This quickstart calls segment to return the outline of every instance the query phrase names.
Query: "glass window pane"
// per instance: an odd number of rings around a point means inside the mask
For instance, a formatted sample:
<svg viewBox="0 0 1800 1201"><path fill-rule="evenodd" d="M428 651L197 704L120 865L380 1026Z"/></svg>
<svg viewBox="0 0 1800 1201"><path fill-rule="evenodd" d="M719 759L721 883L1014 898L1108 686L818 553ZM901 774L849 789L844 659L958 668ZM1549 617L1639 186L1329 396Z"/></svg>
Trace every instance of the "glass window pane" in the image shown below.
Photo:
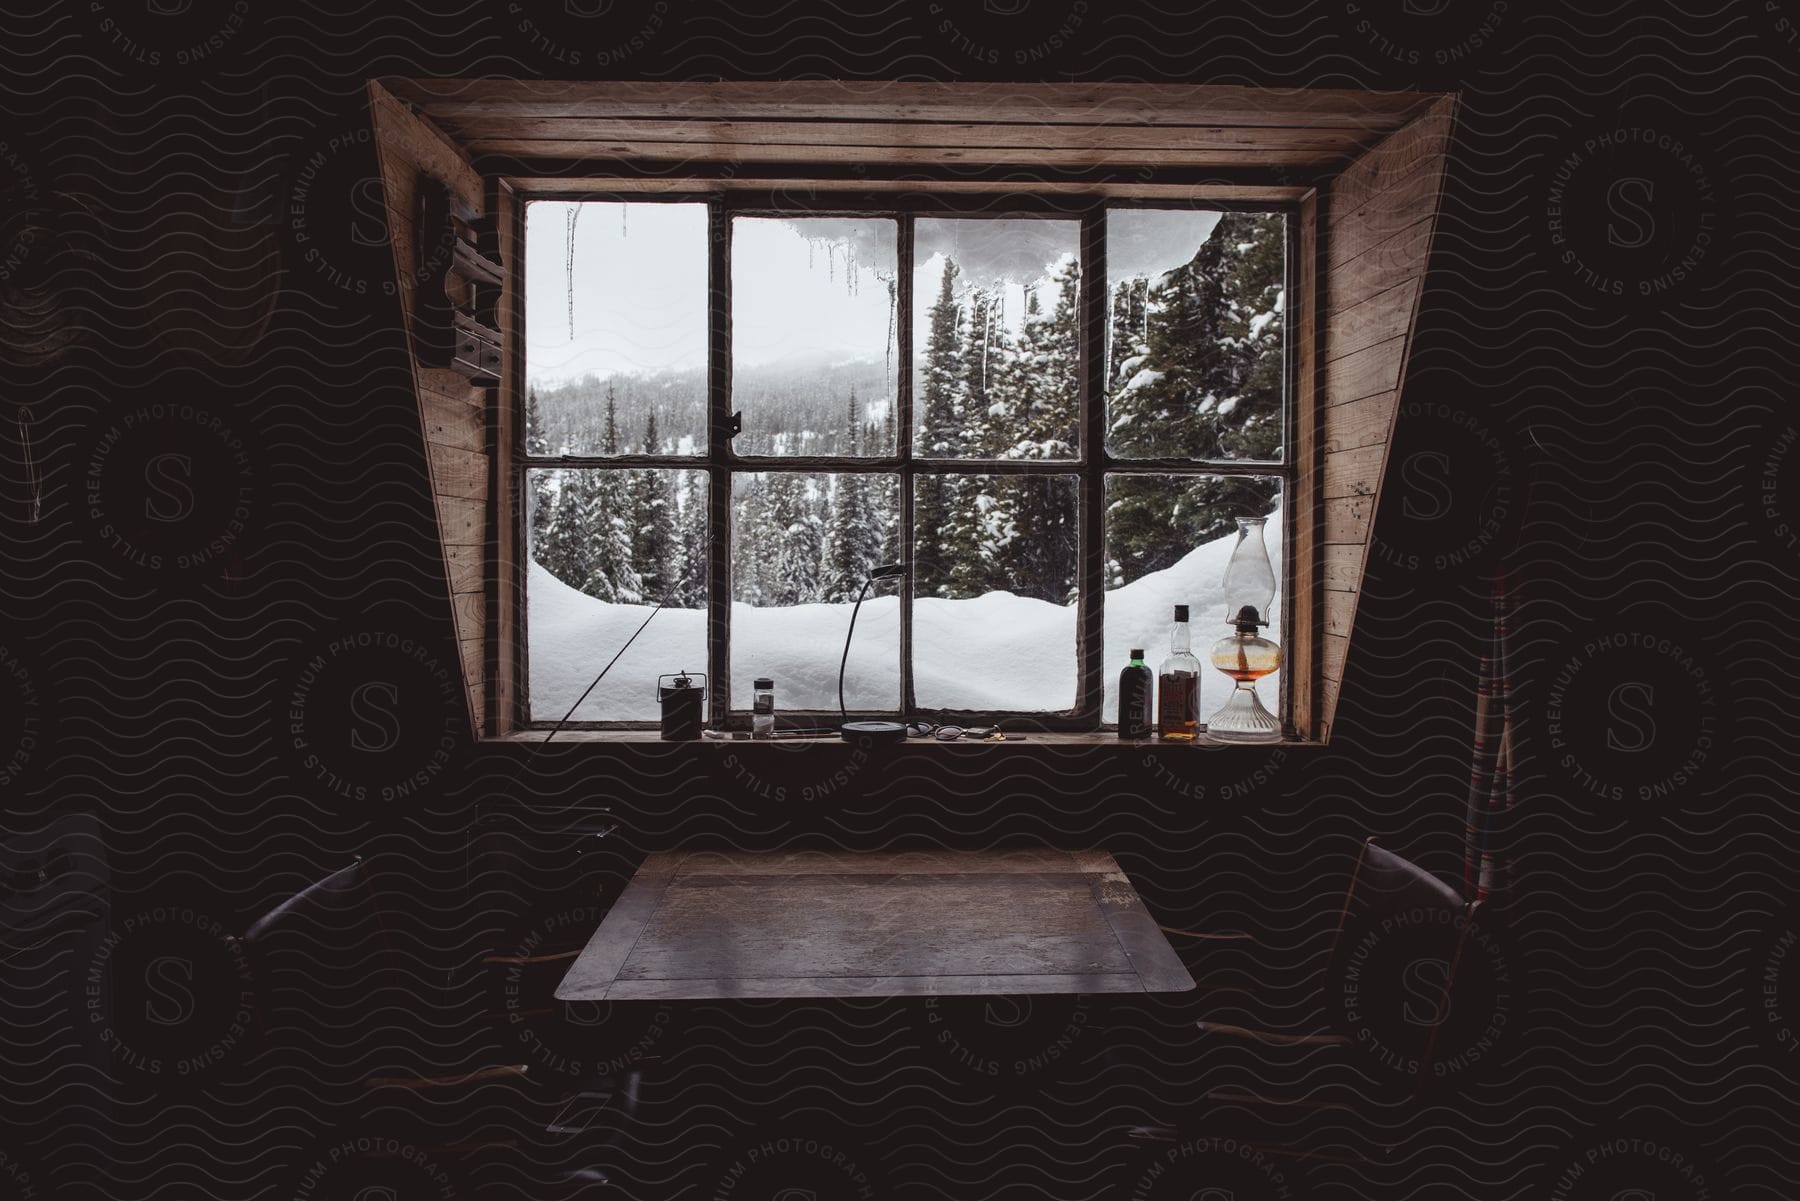
<svg viewBox="0 0 1800 1201"><path fill-rule="evenodd" d="M631 453L696 454L705 453L708 337L708 209L701 203L530 202L526 210L526 430L527 454L592 456Z"/></svg>
<svg viewBox="0 0 1800 1201"><path fill-rule="evenodd" d="M914 482L914 692L921 707L1005 711L1060 712L1074 707L1076 685L1075 622L1079 567L1078 478L1064 475L949 475L917 477Z"/></svg>
<svg viewBox="0 0 1800 1201"><path fill-rule="evenodd" d="M733 440L733 448L742 455L875 456L893 454L897 367L895 333L897 222L886 218L739 218L732 227L732 404L743 416L743 432Z"/></svg>
<svg viewBox="0 0 1800 1201"><path fill-rule="evenodd" d="M1153 672L1169 653L1173 606L1189 605L1192 649L1202 662L1200 715L1203 720L1224 703L1234 683L1206 663L1212 643L1232 632L1225 611L1223 580L1237 537L1236 518L1266 516L1265 543L1279 586L1269 627L1260 632L1280 644L1282 638L1280 619L1285 600L1281 482L1273 477L1215 476L1109 475L1106 482L1106 572L1103 721L1116 724L1118 676L1133 648L1143 648ZM1257 683L1262 702L1271 712L1280 713L1281 677L1278 672Z"/></svg>
<svg viewBox="0 0 1800 1201"><path fill-rule="evenodd" d="M837 679L854 601L873 567L901 560L898 543L898 478L892 475L767 472L735 475L732 502L731 708L749 709L754 677L773 679L777 713L802 709L835 710L838 706ZM845 676L845 701L851 710L894 712L899 709L899 602L895 585L880 582L871 588L857 618Z"/></svg>
<svg viewBox="0 0 1800 1201"><path fill-rule="evenodd" d="M1106 255L1111 316L1107 330L1107 447L1114 456L1280 461L1283 441L1285 274L1285 216L1271 213L1223 213L1193 210L1115 209L1106 213Z"/></svg>
<svg viewBox="0 0 1800 1201"><path fill-rule="evenodd" d="M667 604L574 713L573 720L656 720L660 713L655 687L658 675L707 670L707 479L703 472L669 469L536 469L525 472L530 556L526 585L529 648L529 708L533 721L558 721L649 615L659 599Z"/></svg>
<svg viewBox="0 0 1800 1201"><path fill-rule="evenodd" d="M915 224L913 317L915 453L925 458L1071 459L1078 453L1080 378L1079 222L1053 219L921 218Z"/></svg>

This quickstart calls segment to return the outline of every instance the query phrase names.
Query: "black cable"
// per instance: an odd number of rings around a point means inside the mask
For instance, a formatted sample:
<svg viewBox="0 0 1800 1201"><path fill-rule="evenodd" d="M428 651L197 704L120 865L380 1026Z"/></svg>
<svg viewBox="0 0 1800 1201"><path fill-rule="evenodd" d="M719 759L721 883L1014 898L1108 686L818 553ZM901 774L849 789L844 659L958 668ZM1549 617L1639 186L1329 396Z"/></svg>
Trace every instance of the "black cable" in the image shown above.
<svg viewBox="0 0 1800 1201"><path fill-rule="evenodd" d="M852 616L847 633L840 665L838 684L841 720L847 722L847 710L844 697L844 683L848 652L850 648L856 618L868 590L876 580L872 574L864 583L853 608Z"/></svg>
<svg viewBox="0 0 1800 1201"><path fill-rule="evenodd" d="M854 605L841 659L838 686L841 720L847 721L847 710L844 698L844 680L848 654L851 644L856 618L868 590L877 581L904 576L907 570L905 563L890 563L874 568L866 579Z"/></svg>
<svg viewBox="0 0 1800 1201"><path fill-rule="evenodd" d="M538 745L540 748L551 740L567 722L579 706L593 690L604 676L632 644L666 603L666 600L659 602L634 633L593 680L587 688L559 721Z"/></svg>

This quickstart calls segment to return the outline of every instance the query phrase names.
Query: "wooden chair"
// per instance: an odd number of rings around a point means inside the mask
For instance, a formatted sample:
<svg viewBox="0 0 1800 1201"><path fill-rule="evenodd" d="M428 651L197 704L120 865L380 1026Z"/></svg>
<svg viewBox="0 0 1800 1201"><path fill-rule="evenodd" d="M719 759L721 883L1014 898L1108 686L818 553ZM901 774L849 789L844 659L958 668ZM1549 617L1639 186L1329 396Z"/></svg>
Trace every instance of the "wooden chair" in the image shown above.
<svg viewBox="0 0 1800 1201"><path fill-rule="evenodd" d="M373 950L389 972L411 976L396 948L365 862L360 856L288 898L255 920L238 940L253 963L269 968L273 943L288 940L289 968L342 972L342 959L367 962ZM322 1082L354 1111L356 1093L381 1106L405 1105L407 1096L427 1098L443 1141L428 1150L459 1158L517 1147L518 1139L492 1136L493 1123L468 1122L480 1131L474 1138L462 1138L451 1116L468 1116L456 1099L482 1093L491 1101L493 1086L517 1088L509 1104L516 1113L533 1109L554 1116L576 1099L607 1100L591 1083L570 1087L557 1080L539 1083L525 1063L494 1063L447 1075L389 1073L361 1075L350 1081ZM548 1195L569 1195L605 1181L604 1174L591 1166L574 1167ZM266 1037L280 1026L280 1011L259 996L257 1022ZM522 960L500 955L485 956L482 962L497 964L562 960L563 953ZM542 1129L553 1136L584 1133L557 1126L552 1116ZM299 1000L303 1012L311 1001L309 979ZM405 988L430 987L424 980L406 979Z"/></svg>
<svg viewBox="0 0 1800 1201"><path fill-rule="evenodd" d="M1427 1030L1411 1094L1416 1097L1430 1076L1433 1050L1481 904L1467 899L1430 872L1382 846L1372 836L1362 842L1338 914L1324 971L1327 981L1346 955L1346 934L1354 923L1372 923L1420 909L1442 914L1455 933L1434 1019ZM1200 1019L1196 1024L1202 1034L1273 1048L1316 1048L1349 1047L1356 1041L1347 1030L1274 1030ZM1352 1111L1352 1106L1326 1100L1281 1097L1227 1089L1211 1089L1202 1094L1205 1101L1215 1106L1272 1107L1296 1111L1313 1110ZM1131 1129L1132 1137L1160 1140L1175 1136L1173 1126L1144 1126ZM1190 935L1196 937L1247 938L1243 935ZM1265 1148L1278 1154L1289 1153L1279 1146ZM1292 1152L1297 1158L1318 1158L1301 1152Z"/></svg>

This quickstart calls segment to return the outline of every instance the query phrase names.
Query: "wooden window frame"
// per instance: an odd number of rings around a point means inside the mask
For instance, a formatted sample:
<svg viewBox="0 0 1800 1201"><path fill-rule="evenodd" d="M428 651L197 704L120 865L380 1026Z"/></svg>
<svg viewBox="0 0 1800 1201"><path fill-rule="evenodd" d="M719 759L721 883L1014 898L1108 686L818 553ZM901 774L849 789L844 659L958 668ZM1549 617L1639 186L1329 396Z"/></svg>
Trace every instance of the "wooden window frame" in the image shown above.
<svg viewBox="0 0 1800 1201"><path fill-rule="evenodd" d="M768 471L897 476L901 527L910 545L913 480L922 475L1053 475L1079 479L1075 705L1062 713L923 709L914 700L911 626L914 581L908 576L901 587L900 713L930 720L999 719L1012 731L1104 735L1116 727L1102 710L1104 690L1104 486L1109 475L1245 476L1280 480L1282 493L1282 666L1279 714L1288 741L1309 741L1317 687L1316 620L1320 575L1315 564L1321 515L1310 471L1318 445L1318 403L1314 393L1318 292L1316 209L1309 196L1272 195L1266 200L1175 195L1151 182L1136 196L1109 189L1077 193L935 191L925 182L904 193L793 192L719 186L718 181L696 180L687 189L663 179L653 188L506 189L496 200L513 247L499 437L504 488L496 558L512 578L500 581L491 667L510 650L511 709L505 724L529 737L558 723L529 711L527 471L548 468L670 468L702 472L708 477L708 631L709 723L715 728L747 728L748 712L730 708L730 510L733 475ZM699 455L531 456L526 453L523 416L524 376L525 209L536 201L707 204L709 236L707 448ZM1105 447L1105 346L1112 309L1104 262L1106 213L1129 208L1282 213L1285 219L1283 457L1279 463L1114 457ZM913 226L919 217L1062 219L1079 222L1081 344L1077 455L1069 460L913 459ZM870 458L740 455L731 446L731 225L735 217L860 217L896 219L896 446L892 455ZM655 722L626 720L568 721L570 730L637 731L655 729ZM785 710L784 715L802 719L836 717L837 710ZM893 716L894 710L851 710L851 716Z"/></svg>

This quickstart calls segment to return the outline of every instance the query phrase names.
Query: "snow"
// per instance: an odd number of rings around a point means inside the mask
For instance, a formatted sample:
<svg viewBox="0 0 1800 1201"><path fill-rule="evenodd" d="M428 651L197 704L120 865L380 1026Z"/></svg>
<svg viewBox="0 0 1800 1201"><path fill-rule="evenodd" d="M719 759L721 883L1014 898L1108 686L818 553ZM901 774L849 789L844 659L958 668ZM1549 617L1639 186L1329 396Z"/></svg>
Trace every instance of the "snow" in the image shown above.
<svg viewBox="0 0 1800 1201"><path fill-rule="evenodd" d="M920 598L914 608L915 691L921 707L983 710L1065 710L1076 699L1075 608L996 592L965 600ZM752 677L774 678L777 709L835 709L837 670L852 606L840 603L771 608L732 605L733 708L747 708ZM1153 670L1168 653L1172 606L1191 605L1194 651L1204 661L1212 643L1229 632L1221 584L1236 538L1235 533L1197 547L1175 564L1105 594L1105 717L1115 718L1117 677L1132 647L1144 647ZM607 604L570 588L533 562L528 579L532 718L556 721L651 612L650 606ZM574 720L655 720L657 675L705 671L705 611L667 608L660 612L574 714ZM877 585L859 613L845 683L849 708L892 711L898 709L898 602L888 585ZM1202 672L1202 713L1222 705L1231 684L1210 667ZM1268 549L1280 579L1280 509L1269 520ZM1274 709L1279 701L1277 679L1259 685L1264 704ZM1278 620L1264 633L1279 642Z"/></svg>
<svg viewBox="0 0 1800 1201"><path fill-rule="evenodd" d="M1142 369L1131 375L1123 389L1120 390L1120 394L1128 393L1152 385L1163 378L1166 373L1160 370L1152 369Z"/></svg>

